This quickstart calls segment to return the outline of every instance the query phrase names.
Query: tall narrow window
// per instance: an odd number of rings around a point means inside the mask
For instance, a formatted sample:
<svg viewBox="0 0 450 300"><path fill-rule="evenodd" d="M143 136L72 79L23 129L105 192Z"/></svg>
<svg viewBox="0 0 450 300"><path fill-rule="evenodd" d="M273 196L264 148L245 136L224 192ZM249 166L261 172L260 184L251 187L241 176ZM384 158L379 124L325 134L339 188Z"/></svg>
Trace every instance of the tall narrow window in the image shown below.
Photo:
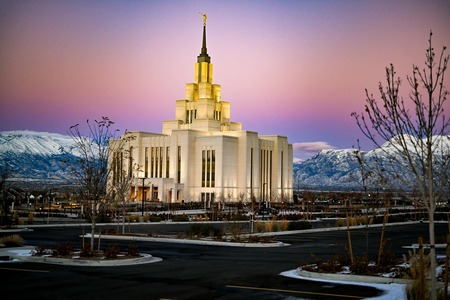
<svg viewBox="0 0 450 300"><path fill-rule="evenodd" d="M273 152L271 149L269 152L269 164L268 162L269 167L267 176L269 181L268 194L267 194L269 202L270 200L271 202L272 184L272 173L273 163L272 156Z"/></svg>
<svg viewBox="0 0 450 300"><path fill-rule="evenodd" d="M211 154L209 149L207 152L206 173L206 187L210 187L210 182L211 170L210 172L211 164Z"/></svg>
<svg viewBox="0 0 450 300"><path fill-rule="evenodd" d="M166 165L165 169L166 173L166 178L169 178L170 172L169 173L170 169L170 147L166 147Z"/></svg>
<svg viewBox="0 0 450 300"><path fill-rule="evenodd" d="M155 172L154 177L157 178L158 178L159 168L159 147L155 147Z"/></svg>
<svg viewBox="0 0 450 300"><path fill-rule="evenodd" d="M211 187L215 187L215 150L211 150L211 178L210 185Z"/></svg>
<svg viewBox="0 0 450 300"><path fill-rule="evenodd" d="M203 150L202 153L202 187L215 187L215 150Z"/></svg>
<svg viewBox="0 0 450 300"><path fill-rule="evenodd" d="M215 193L211 193L203 192L201 194L201 200L204 206L204 208L210 208L213 203L214 203L215 199Z"/></svg>
<svg viewBox="0 0 450 300"><path fill-rule="evenodd" d="M177 170L177 182L180 183L181 171L181 146L178 146L178 153Z"/></svg>
<svg viewBox="0 0 450 300"><path fill-rule="evenodd" d="M163 147L159 147L159 171L158 178L162 178L162 174L163 158Z"/></svg>
<svg viewBox="0 0 450 300"><path fill-rule="evenodd" d="M265 190L265 175L264 154L264 150L261 149L260 152L260 188L261 190L260 197L264 202Z"/></svg>
<svg viewBox="0 0 450 300"><path fill-rule="evenodd" d="M151 147L151 162L150 177L155 177L155 147Z"/></svg>
<svg viewBox="0 0 450 300"><path fill-rule="evenodd" d="M253 168L254 150L252 146L251 150L250 165L250 193L251 201L253 201Z"/></svg>
<svg viewBox="0 0 450 300"><path fill-rule="evenodd" d="M206 187L206 150L203 150L202 153L202 187Z"/></svg>
<svg viewBox="0 0 450 300"><path fill-rule="evenodd" d="M273 151L271 150L260 150L260 178L261 176L260 183L261 191L260 196L263 201L267 201L270 197L270 195L272 187L272 157Z"/></svg>
<svg viewBox="0 0 450 300"><path fill-rule="evenodd" d="M284 195L285 197L284 192L284 155L282 150L281 152L281 177L280 175L281 179L281 190L282 198L284 201Z"/></svg>
<svg viewBox="0 0 450 300"><path fill-rule="evenodd" d="M148 166L149 168L148 163L148 147L145 147L145 155L144 153L145 158L143 159L145 159L144 166L144 177L147 178L148 178Z"/></svg>
<svg viewBox="0 0 450 300"><path fill-rule="evenodd" d="M193 109L195 110L186 110L186 123L190 124L190 122L191 124L193 119L196 119L197 113L197 109Z"/></svg>

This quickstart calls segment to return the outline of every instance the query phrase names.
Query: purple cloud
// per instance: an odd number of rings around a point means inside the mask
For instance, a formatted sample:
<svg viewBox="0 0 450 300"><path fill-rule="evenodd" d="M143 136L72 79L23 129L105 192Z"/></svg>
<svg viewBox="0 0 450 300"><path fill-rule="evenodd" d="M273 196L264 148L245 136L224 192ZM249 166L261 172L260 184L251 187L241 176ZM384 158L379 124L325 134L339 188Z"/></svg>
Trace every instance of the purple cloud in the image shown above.
<svg viewBox="0 0 450 300"><path fill-rule="evenodd" d="M311 157L322 150L327 149L335 149L335 147L330 145L326 142L320 141L316 141L318 142L309 142L293 143L294 161L302 161L307 159Z"/></svg>

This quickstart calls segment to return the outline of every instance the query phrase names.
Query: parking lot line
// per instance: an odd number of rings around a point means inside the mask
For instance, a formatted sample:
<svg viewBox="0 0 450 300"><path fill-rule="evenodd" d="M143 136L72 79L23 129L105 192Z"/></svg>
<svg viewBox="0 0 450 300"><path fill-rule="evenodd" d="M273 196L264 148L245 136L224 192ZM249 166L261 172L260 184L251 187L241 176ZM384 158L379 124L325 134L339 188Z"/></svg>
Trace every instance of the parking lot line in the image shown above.
<svg viewBox="0 0 450 300"><path fill-rule="evenodd" d="M293 290L279 289L265 288L255 287L243 286L231 285L227 285L225 286L229 288L244 289L253 290L268 291L281 292L297 294L307 294L325 296L334 297L338 297L343 298L341 297L352 299L363 299L367 297L364 297L351 295L335 294L326 293L314 292L303 291Z"/></svg>
<svg viewBox="0 0 450 300"><path fill-rule="evenodd" d="M48 270L38 270L28 269L12 268L7 268L3 267L1 268L0 269L3 270L9 270L16 271L29 272L46 273L51 272Z"/></svg>

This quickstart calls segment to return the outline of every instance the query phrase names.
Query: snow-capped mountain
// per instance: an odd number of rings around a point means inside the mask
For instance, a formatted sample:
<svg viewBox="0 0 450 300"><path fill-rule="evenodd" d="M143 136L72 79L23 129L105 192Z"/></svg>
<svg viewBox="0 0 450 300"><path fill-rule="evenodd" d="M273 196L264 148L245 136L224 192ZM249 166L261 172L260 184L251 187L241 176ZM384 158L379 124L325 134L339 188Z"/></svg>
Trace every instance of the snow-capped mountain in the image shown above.
<svg viewBox="0 0 450 300"><path fill-rule="evenodd" d="M62 160L72 160L77 156L77 152L73 150L74 142L69 136L59 134L51 133L28 131L9 131L7 132L0 132L0 167L4 168L8 164L12 174L9 180L13 182L27 184L37 183L50 184L54 183L65 184L69 184L70 175Z"/></svg>
<svg viewBox="0 0 450 300"><path fill-rule="evenodd" d="M358 188L359 184L358 183L357 172L359 165L354 153L354 149L335 150L329 149L321 151L313 157L303 162L298 163L294 163L293 169L294 171L294 189L353 189Z"/></svg>
<svg viewBox="0 0 450 300"><path fill-rule="evenodd" d="M7 163L13 173L9 180L19 185L39 184L43 185L58 184L71 185L70 174L63 160L75 160L78 155L74 147L74 142L69 136L60 134L28 131L11 131L7 132L0 132L0 165L2 169ZM363 188L362 181L363 172L355 154L355 149L342 149L340 150L323 150L308 160L301 162L294 162L293 167L294 173L293 189L359 190ZM392 141L384 144L382 148L360 153L361 157L370 162L376 160L387 168L402 168L394 165L387 159L386 150L391 154L396 151ZM442 137L437 144L440 152L449 156L450 142L449 137ZM374 183L369 180L365 181L368 187Z"/></svg>
<svg viewBox="0 0 450 300"><path fill-rule="evenodd" d="M375 176L369 176L371 171L365 163L363 168L358 160L355 149L333 150L330 149L321 151L313 157L303 162L298 163L294 163L294 189L312 189L335 190L361 190L365 187L369 189L374 189L380 186L379 181L381 177ZM385 143L380 147L366 152L360 150L359 155L362 160L369 165L377 166L378 170L383 170L384 174L397 174L401 178L407 182L413 182L413 178L410 172L406 161L402 163L401 156L396 146L396 137ZM437 136L433 138L434 140L434 161L439 162L441 157L450 155L450 136ZM385 183L385 188L394 187L411 188L386 175L385 178L389 178L389 182ZM418 143L414 146L413 138L406 137L408 148L412 153L415 149L419 149ZM423 141L423 148L427 144ZM395 161L391 157L396 157ZM440 167L438 163L436 167Z"/></svg>

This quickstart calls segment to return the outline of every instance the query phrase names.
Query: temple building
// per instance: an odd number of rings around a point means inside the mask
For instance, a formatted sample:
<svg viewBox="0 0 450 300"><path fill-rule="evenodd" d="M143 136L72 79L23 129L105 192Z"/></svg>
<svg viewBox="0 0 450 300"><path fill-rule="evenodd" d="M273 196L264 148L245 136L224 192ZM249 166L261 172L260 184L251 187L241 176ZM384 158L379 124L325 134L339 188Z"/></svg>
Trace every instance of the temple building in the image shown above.
<svg viewBox="0 0 450 300"><path fill-rule="evenodd" d="M203 32L201 52L194 66L194 82L186 84L185 98L175 102L175 119L162 122L162 133L153 133L141 131L127 132L134 138L127 142L122 151L115 153L109 164L112 173L108 181L111 187L123 173L130 177L130 199L167 203L201 202L206 208L221 203L240 202L247 203L253 199L260 203L288 202L292 201L293 163L293 149L286 136L277 135L259 136L256 131L243 130L241 122L231 122L231 110L230 103L221 99L221 86L213 82L213 65L206 46L206 16L203 14ZM122 139L112 140L110 145L120 143Z"/></svg>

